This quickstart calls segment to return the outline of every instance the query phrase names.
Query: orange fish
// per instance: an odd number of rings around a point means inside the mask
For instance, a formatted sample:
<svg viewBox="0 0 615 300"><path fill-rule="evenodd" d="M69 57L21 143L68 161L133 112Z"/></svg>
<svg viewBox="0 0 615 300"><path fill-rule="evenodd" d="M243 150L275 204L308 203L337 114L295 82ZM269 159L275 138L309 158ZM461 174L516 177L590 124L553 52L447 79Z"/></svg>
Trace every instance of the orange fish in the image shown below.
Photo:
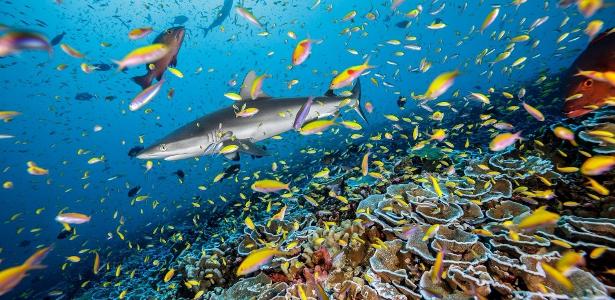
<svg viewBox="0 0 615 300"><path fill-rule="evenodd" d="M588 46L575 61L564 77L565 82L566 82L563 93L564 98L572 99L565 102L564 107L564 113L570 118L578 117L588 113L607 104L607 98L615 96L615 87L606 81L598 81L586 76L576 76L580 70L589 70L601 72L615 71L615 34L612 34L612 29L608 29L593 39ZM578 97L571 97L575 95L581 95Z"/></svg>
<svg viewBox="0 0 615 300"><path fill-rule="evenodd" d="M52 249L52 247L47 247L42 249L41 249L36 252L26 260L23 264L0 271L0 296L1 296L9 292L15 287L27 276L27 272L31 270L45 268L45 266L41 264L43 260Z"/></svg>

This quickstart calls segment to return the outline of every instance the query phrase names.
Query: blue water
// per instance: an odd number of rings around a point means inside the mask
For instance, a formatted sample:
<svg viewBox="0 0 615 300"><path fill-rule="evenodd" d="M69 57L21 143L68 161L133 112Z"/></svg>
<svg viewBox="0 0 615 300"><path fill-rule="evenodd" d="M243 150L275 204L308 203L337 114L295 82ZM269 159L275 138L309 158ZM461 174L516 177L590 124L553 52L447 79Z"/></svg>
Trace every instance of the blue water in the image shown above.
<svg viewBox="0 0 615 300"><path fill-rule="evenodd" d="M293 132L285 133L282 139L261 142L274 155L260 159L242 158L239 178L213 184L213 178L231 164L222 157L205 157L173 162L155 161L152 169L146 173L143 161L127 157L128 149L138 145L147 146L176 128L201 116L232 104L223 93L237 92L244 75L250 70L271 75L262 88L273 97L316 96L324 94L334 71L360 64L368 57L376 68L363 77L363 103L371 102L375 108L361 134L366 136L394 130L384 114L403 116L429 115L409 99L405 109L401 111L396 103L398 95L422 94L437 74L458 69L461 73L453 87L439 99L456 103L451 93L459 89L461 97L475 91L486 93L488 88L515 91L544 74L551 80L566 69L587 44L587 37L579 30L559 44L554 43L562 33L585 28L588 20L602 19L606 29L614 25L613 8L603 9L587 20L573 8L559 9L554 1L529 1L517 9L505 1L470 1L464 11L462 1L406 1L393 16L388 1L324 1L315 9L310 11L311 1L241 1L243 6L251 8L269 33L266 37L257 35L262 30L249 23L232 9L228 18L206 35L202 29L212 22L224 1L62 1L61 5L50 1L2 1L0 22L7 26L38 31L50 38L65 31L63 41L87 56L82 60L67 56L57 45L51 55L44 52L26 52L0 59L1 110L14 110L23 113L10 122L0 124L0 133L15 135L14 139L1 140L0 181L13 181L14 188L0 190L1 249L2 268L22 263L40 245L56 245L46 262L47 269L34 272L7 296L14 297L27 290L43 291L60 281L90 272L93 254L77 254L81 249L98 249L102 256L114 258L128 248L128 241L137 241L158 226L190 223L195 213L206 219L213 209L220 210L240 200L239 193L251 194L249 177L256 171L267 172L274 161L278 162L281 177L290 182L301 174L314 174L324 152L369 142L366 138L351 141L349 130L341 128L319 135L305 137ZM144 67L133 68L125 72L99 71L87 75L79 69L80 62L109 64L135 48L149 44L159 32L172 26L176 16L186 16L186 37L179 54L177 68L186 75L180 79L167 72L163 91L145 107L135 112L128 111L128 103L141 89L129 79L145 72ZM92 221L76 227L78 236L75 240L56 240L62 226L53 219L63 209L92 215ZM549 20L531 33L532 41L517 44L511 57L491 69L488 63L507 46L506 39L523 33L535 19L549 15ZM308 37L323 40L304 64L289 69L291 53L297 42L286 35L289 30L295 32L299 40ZM474 25L477 29L494 4L503 5L499 17L485 32L468 34ZM407 19L401 14L416 7L420 2L425 9L407 30L394 25ZM131 42L127 37L128 30L151 25L155 32L143 39ZM444 109L445 119L436 128L448 128L468 120ZM50 172L48 176L31 176L26 171L26 161L33 161ZM127 189L139 185L143 188L139 195L150 195L148 200L131 204ZM523 55L529 58L522 68L505 75L501 69ZM402 48L406 36L414 36L422 51L410 51ZM427 73L411 72L424 57L434 64ZM479 66L473 60L484 49L496 49ZM430 30L425 27L438 17L448 26L440 30ZM82 262L60 269L69 255L80 255ZM508 122L521 124L530 120L521 111ZM556 100L533 97L528 102L539 106ZM351 10L358 11L354 22L339 21ZM95 95L91 100L81 101L74 98L81 91ZM339 33L346 27L360 26L360 30L349 35ZM561 118L558 110L546 111L549 121ZM89 165L88 159L102 154L105 162ZM172 172L183 170L186 175L183 185ZM428 13L444 3L447 7L434 17ZM504 38L498 41L490 37L493 32L505 31ZM379 14L374 22L364 18L369 11ZM343 118L360 121L355 113L347 111ZM115 233L121 220L125 241ZM171 101L165 97L169 87L176 91ZM313 156L301 151L307 148L320 150ZM391 39L401 40L400 46L386 44ZM300 81L290 89L286 85L294 78ZM63 72L54 69L60 64L69 65ZM537 49L530 46L536 38L541 41ZM95 124L104 127L100 132L93 132ZM89 150L89 154L77 155L79 149ZM359 56L348 53L348 48L357 50ZM101 42L111 43L110 48L100 47ZM238 83L233 88L228 84L233 78ZM404 51L404 57L395 56L395 51ZM375 76L380 86L369 82ZM44 21L46 26L37 25L36 19ZM492 78L483 73L493 69ZM382 75L389 88L375 74ZM13 222L10 217L21 212ZM567 24L559 26L569 16Z"/></svg>

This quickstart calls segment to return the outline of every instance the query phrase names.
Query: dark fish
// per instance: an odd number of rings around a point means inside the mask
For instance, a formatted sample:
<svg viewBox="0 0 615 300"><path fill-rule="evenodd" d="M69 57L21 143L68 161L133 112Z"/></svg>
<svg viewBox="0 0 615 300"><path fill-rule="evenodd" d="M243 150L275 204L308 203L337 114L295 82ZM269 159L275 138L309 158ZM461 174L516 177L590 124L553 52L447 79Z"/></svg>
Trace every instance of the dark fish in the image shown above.
<svg viewBox="0 0 615 300"><path fill-rule="evenodd" d="M108 71L112 69L111 65L103 63L102 63L93 64L93 66L97 68L97 71Z"/></svg>
<svg viewBox="0 0 615 300"><path fill-rule="evenodd" d="M184 16L185 15L175 16L173 23L175 25L181 25L188 21L188 17Z"/></svg>
<svg viewBox="0 0 615 300"><path fill-rule="evenodd" d="M240 169L240 164L233 164L225 169L223 177L219 180L221 181L225 179L227 179L239 173Z"/></svg>
<svg viewBox="0 0 615 300"><path fill-rule="evenodd" d="M615 96L615 87L611 85L607 82L597 81L587 77L577 75L579 71L596 71L600 72L615 71L615 35L612 28L603 32L594 39L574 62L564 77L564 89L563 91L564 99L579 94L583 95L579 98L570 100L565 102L564 107L564 112L568 118L573 118L578 117L588 113L595 109L605 105L607 98Z"/></svg>
<svg viewBox="0 0 615 300"><path fill-rule="evenodd" d="M74 228L71 228L71 230L66 230L64 229L58 234L57 239L61 240L64 239L65 239L73 233L74 233Z"/></svg>
<svg viewBox="0 0 615 300"><path fill-rule="evenodd" d="M143 150L145 148L142 146L136 146L132 148L131 148L128 153L128 156L132 158L131 159L137 156L139 152Z"/></svg>
<svg viewBox="0 0 615 300"><path fill-rule="evenodd" d="M85 92L81 92L83 93L78 93L75 97L76 100L84 101L88 101L95 97L95 95Z"/></svg>
<svg viewBox="0 0 615 300"><path fill-rule="evenodd" d="M57 45L61 42L64 37L66 33L67 32L62 32L62 33L56 36L52 39L50 43L52 46L56 46Z"/></svg>
<svg viewBox="0 0 615 300"><path fill-rule="evenodd" d="M136 186L134 187L129 190L127 195L131 198L138 194L140 192L141 188L140 186Z"/></svg>
<svg viewBox="0 0 615 300"><path fill-rule="evenodd" d="M410 23L410 21L409 21L405 20L407 21L403 21L396 23L396 26L400 28L408 28L408 27Z"/></svg>
<svg viewBox="0 0 615 300"><path fill-rule="evenodd" d="M21 247L28 247L31 243L31 241L29 240L22 240L19 244L18 246Z"/></svg>
<svg viewBox="0 0 615 300"><path fill-rule="evenodd" d="M205 31L205 35L211 31L215 28L221 25L230 14L233 4L233 0L224 0L223 6L222 7L218 13L216 18L210 25L202 29Z"/></svg>
<svg viewBox="0 0 615 300"><path fill-rule="evenodd" d="M399 96L398 101L397 99L397 103L398 107L403 108L404 108L405 105L407 101L407 98L403 96Z"/></svg>
<svg viewBox="0 0 615 300"><path fill-rule="evenodd" d="M141 76L133 77L133 81L140 85L144 89L150 86L154 78L159 81L169 65L170 66L175 67L177 63L177 56L184 38L185 32L184 27L175 27L166 30L157 37L154 41L154 43L161 43L166 45L169 49L168 53L160 59L154 62L154 66L153 70L146 66L147 74Z"/></svg>
<svg viewBox="0 0 615 300"><path fill-rule="evenodd" d="M176 175L180 182L181 183L183 183L185 175L184 171L180 170L178 170L172 174L175 174Z"/></svg>

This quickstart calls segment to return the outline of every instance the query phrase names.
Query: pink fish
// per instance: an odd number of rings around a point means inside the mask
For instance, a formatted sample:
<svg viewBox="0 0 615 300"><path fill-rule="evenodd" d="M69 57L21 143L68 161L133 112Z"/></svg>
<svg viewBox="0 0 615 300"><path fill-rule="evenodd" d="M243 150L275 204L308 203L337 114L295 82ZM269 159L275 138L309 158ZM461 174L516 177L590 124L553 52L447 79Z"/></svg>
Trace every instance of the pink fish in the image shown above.
<svg viewBox="0 0 615 300"><path fill-rule="evenodd" d="M55 220L61 223L72 224L83 224L89 222L91 219L91 217L80 213L63 213L56 216Z"/></svg>
<svg viewBox="0 0 615 300"><path fill-rule="evenodd" d="M514 144L516 141L521 139L521 131L518 132L513 134L511 133L503 133L498 135L490 142L489 147L491 151L501 151Z"/></svg>
<svg viewBox="0 0 615 300"><path fill-rule="evenodd" d="M163 83L164 83L164 79L161 80L154 84L148 87L139 93L131 102L128 108L132 111L136 111L150 101L157 95L161 88Z"/></svg>
<svg viewBox="0 0 615 300"><path fill-rule="evenodd" d="M537 120L542 122L543 120L544 122L545 118L544 116L539 110L532 106L524 102L522 104L526 111Z"/></svg>
<svg viewBox="0 0 615 300"><path fill-rule="evenodd" d="M293 52L292 57L292 63L296 66L302 64L308 58L311 53L313 43L317 43L321 41L318 41L312 40L308 38L303 40L298 43Z"/></svg>

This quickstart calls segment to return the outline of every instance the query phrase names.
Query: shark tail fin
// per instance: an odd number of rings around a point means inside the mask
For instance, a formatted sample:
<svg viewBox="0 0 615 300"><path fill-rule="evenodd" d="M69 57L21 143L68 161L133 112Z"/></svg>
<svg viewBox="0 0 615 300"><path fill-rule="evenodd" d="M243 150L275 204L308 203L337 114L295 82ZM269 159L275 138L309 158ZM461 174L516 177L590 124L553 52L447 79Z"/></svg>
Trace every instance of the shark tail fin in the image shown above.
<svg viewBox="0 0 615 300"><path fill-rule="evenodd" d="M361 89L360 78L357 78L356 82L351 92L351 97L356 100L356 102L353 108L362 119L367 123L368 123L367 119L363 110L361 106L361 102L362 94Z"/></svg>
<svg viewBox="0 0 615 300"><path fill-rule="evenodd" d="M149 72L148 73L142 76L136 76L132 78L133 81L142 87L142 89L144 89L150 86L152 81L152 79Z"/></svg>

